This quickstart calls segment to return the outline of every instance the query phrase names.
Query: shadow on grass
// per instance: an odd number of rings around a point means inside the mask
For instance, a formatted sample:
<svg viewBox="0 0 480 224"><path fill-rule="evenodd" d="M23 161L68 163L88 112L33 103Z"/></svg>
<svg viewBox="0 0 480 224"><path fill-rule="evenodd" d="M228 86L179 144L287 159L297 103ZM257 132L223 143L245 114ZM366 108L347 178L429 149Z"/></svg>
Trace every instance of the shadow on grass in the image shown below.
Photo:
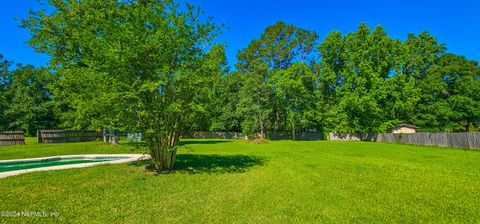
<svg viewBox="0 0 480 224"><path fill-rule="evenodd" d="M265 159L260 157L253 156L237 155L208 155L186 154L177 154L175 163L174 168L176 172L191 174L200 174L205 173L209 174L222 173L242 173L247 172L251 168L257 166L261 166L265 164ZM143 166L151 162L149 161L142 161L140 162L136 162L132 165L139 166Z"/></svg>
<svg viewBox="0 0 480 224"><path fill-rule="evenodd" d="M183 172L191 174L202 173L240 173L248 171L251 167L264 165L265 161L264 159L260 157L240 155L205 155L185 154L177 155L175 166L175 170L179 172Z"/></svg>
<svg viewBox="0 0 480 224"><path fill-rule="evenodd" d="M218 144L231 142L232 141L224 140L191 140L181 140L178 144L178 146L182 146L194 144L204 144L208 145L213 144Z"/></svg>

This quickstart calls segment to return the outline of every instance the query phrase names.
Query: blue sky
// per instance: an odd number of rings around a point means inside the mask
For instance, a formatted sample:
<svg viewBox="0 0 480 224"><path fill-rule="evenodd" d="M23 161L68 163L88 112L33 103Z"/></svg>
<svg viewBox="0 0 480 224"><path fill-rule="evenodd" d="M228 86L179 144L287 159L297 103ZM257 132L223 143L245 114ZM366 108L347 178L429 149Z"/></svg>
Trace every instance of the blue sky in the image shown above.
<svg viewBox="0 0 480 224"><path fill-rule="evenodd" d="M201 6L208 16L213 16L216 23L225 23L228 27L217 40L227 44L227 54L229 62L232 66L236 61L236 55L239 50L247 46L252 39L258 38L266 27L280 20L307 29L316 31L322 40L331 30L337 30L343 33L354 31L361 22L365 22L372 27L381 24L391 37L405 39L408 33L417 33L427 30L441 42L446 44L449 52L465 56L469 59L480 61L480 1L467 0L445 1L417 1L413 0L397 1L372 1L298 0L294 1L280 0L241 0L237 1L223 0L192 0L188 2ZM37 9L41 6L34 0L8 0L3 2L0 11L0 53L7 59L17 63L30 64L38 66L45 65L48 61L48 56L36 53L25 43L29 37L29 32L17 27L18 23L14 18L19 17L26 17L29 8Z"/></svg>

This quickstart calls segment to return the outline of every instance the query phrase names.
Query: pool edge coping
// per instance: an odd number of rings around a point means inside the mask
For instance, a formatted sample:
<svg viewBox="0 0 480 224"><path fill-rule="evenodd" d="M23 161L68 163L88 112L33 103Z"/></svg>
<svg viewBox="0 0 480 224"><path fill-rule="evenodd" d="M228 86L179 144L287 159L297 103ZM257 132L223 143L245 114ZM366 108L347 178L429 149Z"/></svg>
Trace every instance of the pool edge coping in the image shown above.
<svg viewBox="0 0 480 224"><path fill-rule="evenodd" d="M30 161L35 162L44 160L55 159L82 158L96 158L100 157L107 158L112 158L125 157L124 159L112 160L114 161L95 162L79 164L64 165L45 167L38 168L34 168L22 170L11 171L0 173L0 179L3 178L27 173L45 171L71 169L90 167L107 164L118 164L139 161L150 159L150 156L146 154L86 154L84 155L65 155L44 157L34 158L16 159L8 160L0 160L0 164L2 163L15 162L21 162Z"/></svg>

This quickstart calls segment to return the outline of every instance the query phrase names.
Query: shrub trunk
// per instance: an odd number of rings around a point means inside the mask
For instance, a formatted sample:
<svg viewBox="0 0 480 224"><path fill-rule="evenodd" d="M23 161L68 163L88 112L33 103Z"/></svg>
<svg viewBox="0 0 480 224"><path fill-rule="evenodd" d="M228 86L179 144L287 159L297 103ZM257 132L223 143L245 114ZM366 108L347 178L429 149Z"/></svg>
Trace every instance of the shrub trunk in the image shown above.
<svg viewBox="0 0 480 224"><path fill-rule="evenodd" d="M176 133L171 133L165 136L155 136L152 140L150 147L150 152L154 170L160 173L169 173L174 171L174 167L177 149L176 150L176 146L179 140L179 135Z"/></svg>

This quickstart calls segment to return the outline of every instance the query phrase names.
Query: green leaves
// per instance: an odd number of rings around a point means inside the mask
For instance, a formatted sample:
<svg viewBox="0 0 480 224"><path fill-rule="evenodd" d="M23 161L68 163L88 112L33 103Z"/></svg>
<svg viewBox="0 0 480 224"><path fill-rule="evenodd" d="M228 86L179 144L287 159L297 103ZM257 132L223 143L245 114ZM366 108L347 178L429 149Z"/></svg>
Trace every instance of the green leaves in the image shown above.
<svg viewBox="0 0 480 224"><path fill-rule="evenodd" d="M410 34L405 41L391 38L382 26L378 26L372 30L365 24L361 24L356 31L344 35L336 31L329 33L322 43L316 44L316 34L279 21L271 26L267 27L259 39L252 40L250 44L238 54L237 72L229 74L217 81L220 92L217 92L218 104L212 120L211 130L238 130L238 123L246 134L270 131L294 133L300 131L319 131L343 133L368 133L385 132L399 123L410 123L418 125L428 130L472 130L467 128L478 127L479 116L477 111L480 91L478 64L470 62L459 56L444 54L445 46L427 33ZM322 56L314 63L306 59L314 55L312 45Z"/></svg>
<svg viewBox="0 0 480 224"><path fill-rule="evenodd" d="M240 97L238 112L243 116L242 128L243 132L249 134L260 132L263 136L267 129L279 130L287 128L293 130L304 128L306 124L292 126L293 122L286 122L287 119L298 121L300 119L293 110L301 110L299 105L304 103L299 95L306 93L304 83L313 81L312 72L307 63L313 61L313 53L315 44L318 37L316 33L299 28L292 25L288 25L283 22L279 22L266 28L260 38L251 42L248 47L239 52L238 57L238 62L236 66L239 72L244 76L243 83L239 93Z"/></svg>
<svg viewBox="0 0 480 224"><path fill-rule="evenodd" d="M189 5L183 10L173 1L123 1L109 0L50 1L53 12L33 12L22 24L33 34L30 43L37 51L52 55L51 63L58 80L50 87L56 100L62 104L64 126L81 128L92 127L107 127L147 133L146 137L153 145L172 144L178 136L191 130L242 131L248 134L260 132L263 136L268 131L296 133L302 131L331 131L341 133L367 133L384 132L398 123L410 123L434 130L468 130L478 128L480 92L478 64L455 55L445 54L445 46L426 32L409 35L405 41L394 39L380 25L373 29L361 23L356 31L345 34L335 31L327 35L323 42L317 43L318 35L314 32L280 22L266 28L263 34L238 53L237 71L229 73L224 46L211 43L222 28L203 18L198 8Z"/></svg>
<svg viewBox="0 0 480 224"><path fill-rule="evenodd" d="M269 99L266 108L272 108L268 118L276 125L267 129L280 130L292 130L291 124L305 127L305 122L319 130L323 127L327 130L342 133L367 133L384 132L398 123L413 123L428 128L447 128L454 127L452 122L469 126L479 119L472 106L466 106L460 109L459 105L473 105L479 100L468 101L462 98L464 103L458 103L460 98L453 98L444 102L442 100L459 93L466 94L473 99L478 99L478 95L473 93L478 87L478 81L473 81L478 69L478 64L456 66L451 63L461 63L459 59L447 59L448 55L442 57L445 47L426 32L417 35L411 34L406 41L392 39L380 25L372 31L365 24L361 24L357 31L344 35L335 31L329 34L317 48L322 58L314 65L308 65L309 69L316 72L317 76L312 77L305 86L310 86L306 92L300 88L304 73L295 69L295 63L282 64L272 59L282 54L275 46L288 51L292 49L279 36L282 22L268 28L261 39L252 41L248 48L239 54L238 69L246 74L251 73L262 75L268 88L273 90L271 94L263 94ZM279 114L281 118L279 124L274 117ZM271 41L275 35L278 41ZM300 118L301 113L305 114L304 118ZM309 99L298 103L300 99ZM295 51L290 56L296 56ZM301 108L302 112L295 111ZM302 96L297 98L292 96Z"/></svg>
<svg viewBox="0 0 480 224"><path fill-rule="evenodd" d="M114 0L100 1L85 0L81 1L49 1L50 5L53 9L52 13L34 12L23 22L23 26L32 32L30 44L38 51L52 55L51 64L59 75L59 81L55 85L55 94L72 109L64 120L68 126L82 128L89 127L102 128L106 127L144 133L151 149L174 147L180 136L197 125L195 121L206 112L205 105L209 99L208 89L213 85L213 78L221 76L225 70L226 62L223 45L211 45L211 41L219 34L221 28L208 20L201 19L202 12L196 7L190 6L181 10L176 2L167 0L163 1L152 0L144 1L118 1Z"/></svg>
<svg viewBox="0 0 480 224"><path fill-rule="evenodd" d="M54 127L58 124L58 118L56 112L57 106L52 100L50 90L48 86L53 80L46 69L38 68L31 66L25 66L17 64L15 70L11 71L7 69L0 79L5 82L0 87L0 130L20 130L24 131L26 135L31 136L36 134L37 129L46 129Z"/></svg>
<svg viewBox="0 0 480 224"><path fill-rule="evenodd" d="M365 24L361 24L357 31L343 36L338 32L332 32L319 47L322 59L319 63L321 84L320 89L326 104L327 112L327 126L339 133L369 133L383 131L378 128L384 129L382 123L387 122L389 118L385 117L383 111L388 106L385 101L389 92L387 81L389 77L395 69L394 61L398 52L398 42L388 37L384 29L379 26L372 32Z"/></svg>
<svg viewBox="0 0 480 224"><path fill-rule="evenodd" d="M480 116L479 91L480 81L477 77L480 72L477 62L469 61L463 57L451 54L445 54L437 60L435 65L428 70L428 81L424 84L426 92L429 97L424 99L428 111L430 103L432 108L429 112L442 118L443 122L436 127L444 126L453 131L470 131L472 127L478 127L478 123ZM435 101L441 102L439 107Z"/></svg>

